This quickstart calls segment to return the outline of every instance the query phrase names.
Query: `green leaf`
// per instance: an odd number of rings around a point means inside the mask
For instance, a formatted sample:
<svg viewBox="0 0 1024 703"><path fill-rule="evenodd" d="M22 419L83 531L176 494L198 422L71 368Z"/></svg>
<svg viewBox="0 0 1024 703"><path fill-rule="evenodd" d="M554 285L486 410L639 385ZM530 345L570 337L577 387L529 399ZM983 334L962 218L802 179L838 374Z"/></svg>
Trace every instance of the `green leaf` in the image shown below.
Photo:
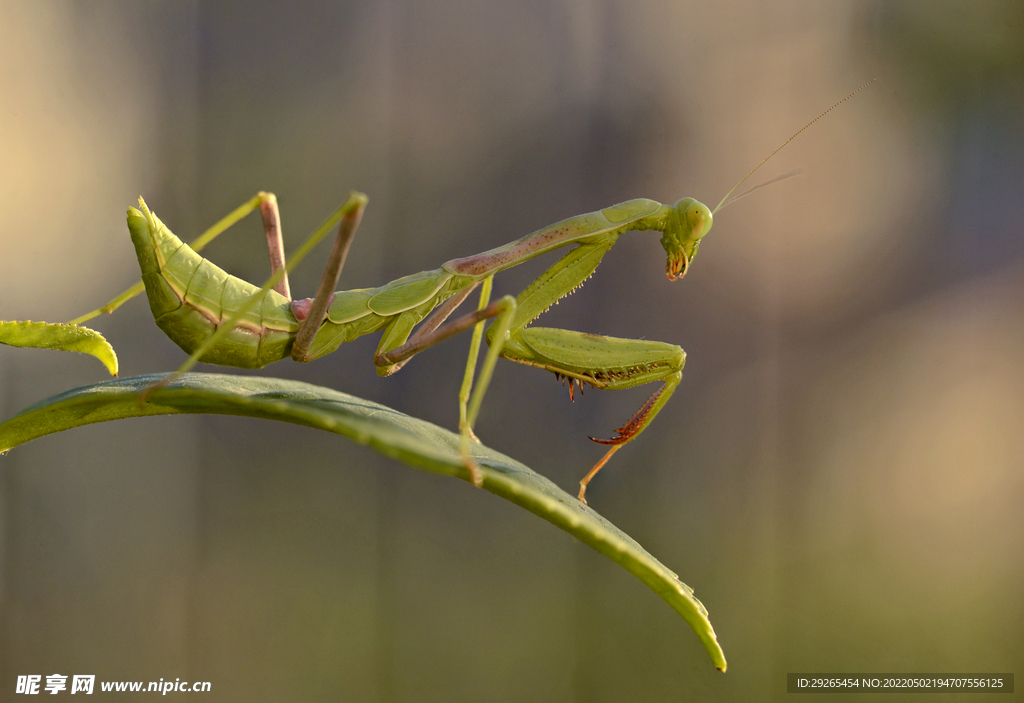
<svg viewBox="0 0 1024 703"><path fill-rule="evenodd" d="M78 352L92 355L104 364L112 376L117 376L118 366L116 355L112 347L101 334L91 329L70 323L54 323L23 321L0 321L0 343L18 347L29 347Z"/></svg>
<svg viewBox="0 0 1024 703"><path fill-rule="evenodd" d="M290 422L341 434L416 468L469 480L469 474L458 452L459 436L430 423L403 414L384 406L323 387L283 379L206 374L186 374L151 395L145 404L139 405L139 392L165 376L152 375L105 382L68 391L33 406L0 425L0 453L29 440L82 425L129 417L182 413L207 413L241 415ZM644 550L639 544L592 509L519 462L477 443L471 451L483 474L483 488L526 509L578 538L632 573L681 614L702 641L717 668L724 671L727 665L704 607L675 574Z"/></svg>

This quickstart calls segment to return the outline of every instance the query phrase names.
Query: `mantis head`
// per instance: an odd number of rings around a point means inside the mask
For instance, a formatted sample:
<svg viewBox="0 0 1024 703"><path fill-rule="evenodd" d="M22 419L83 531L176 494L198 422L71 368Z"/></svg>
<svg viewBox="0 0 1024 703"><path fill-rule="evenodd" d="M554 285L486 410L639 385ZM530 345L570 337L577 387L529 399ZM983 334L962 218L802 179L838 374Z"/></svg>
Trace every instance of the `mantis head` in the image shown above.
<svg viewBox="0 0 1024 703"><path fill-rule="evenodd" d="M692 198L685 198L678 201L672 208L678 223L677 227L666 227L661 241L668 257L665 271L670 281L685 276L691 261L698 251L700 241L712 227L713 221L712 213L708 207Z"/></svg>

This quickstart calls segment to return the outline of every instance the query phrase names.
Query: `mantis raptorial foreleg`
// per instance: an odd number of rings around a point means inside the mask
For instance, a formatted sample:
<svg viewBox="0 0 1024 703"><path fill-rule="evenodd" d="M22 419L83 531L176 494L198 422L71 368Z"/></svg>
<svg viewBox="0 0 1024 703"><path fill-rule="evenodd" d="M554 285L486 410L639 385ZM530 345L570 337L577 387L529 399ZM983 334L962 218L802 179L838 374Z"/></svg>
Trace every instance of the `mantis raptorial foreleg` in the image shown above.
<svg viewBox="0 0 1024 703"><path fill-rule="evenodd" d="M511 361L552 371L563 382L568 379L571 399L577 387L582 393L584 383L605 390L619 390L661 380L665 384L618 430L614 438L606 440L591 437L592 441L613 446L581 482L579 499L585 503L586 486L594 475L621 446L635 438L647 427L671 396L679 382L686 355L679 346L655 341L619 339L567 330L526 326L566 293L577 288L591 276L605 254L617 242L618 234L606 234L593 237L568 253L543 273L518 296L516 313L511 324L509 338L502 346L501 356ZM493 345L497 337L488 330L488 342Z"/></svg>
<svg viewBox="0 0 1024 703"><path fill-rule="evenodd" d="M512 334L502 354L506 359L551 371L564 382L568 379L571 398L576 387L582 392L585 385L607 390L619 390L658 381L664 383L610 439L589 438L600 444L611 445L609 450L580 483L579 499L583 502L587 484L597 472L621 446L637 437L653 420L672 395L682 376L681 372L685 362L685 353L679 346L653 341L612 338L566 330L532 327Z"/></svg>

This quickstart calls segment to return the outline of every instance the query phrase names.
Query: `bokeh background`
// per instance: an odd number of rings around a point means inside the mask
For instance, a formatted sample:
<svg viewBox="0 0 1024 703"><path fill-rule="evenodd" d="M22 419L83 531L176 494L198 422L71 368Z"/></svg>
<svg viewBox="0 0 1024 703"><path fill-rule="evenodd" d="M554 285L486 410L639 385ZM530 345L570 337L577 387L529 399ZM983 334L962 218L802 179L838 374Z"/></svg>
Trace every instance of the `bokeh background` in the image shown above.
<svg viewBox="0 0 1024 703"><path fill-rule="evenodd" d="M412 471L339 437L264 421L206 416L143 419L89 427L36 441L0 457L0 683L6 700L18 674L93 673L100 680L208 679L213 701L546 701L783 700L788 672L1024 672L1024 7L1016 0L717 0L637 0L254 3L160 2L0 2L0 318L64 321L100 305L138 278L123 212L141 194L179 236L191 238L261 188L279 195L287 246L292 249L355 187L372 198L341 283L364 288L499 245L553 222L635 197L715 203L748 170L815 115L873 77L879 81L799 137L751 180L752 184L799 167L802 173L722 210L685 282L668 283L656 234L625 234L584 289L550 311L542 325L682 344L689 356L681 387L649 431L620 453L589 489L590 503L682 576L707 606L731 667L719 675L686 624L632 576L542 520L462 482ZM573 404L551 375L505 362L498 369L477 428L481 438L570 490L602 452L585 435L609 435L652 390L588 394ZM378 380L371 359L377 338L365 338L312 365L281 363L262 372L337 388L454 429L466 338L420 355L398 376ZM105 376L91 357L0 347L0 415ZM184 359L138 299L96 324L118 351L123 376L170 370ZM227 271L259 283L268 271L259 218L252 217L206 250ZM515 294L546 266L539 260L499 277L495 290ZM312 294L328 244L291 278L297 295Z"/></svg>

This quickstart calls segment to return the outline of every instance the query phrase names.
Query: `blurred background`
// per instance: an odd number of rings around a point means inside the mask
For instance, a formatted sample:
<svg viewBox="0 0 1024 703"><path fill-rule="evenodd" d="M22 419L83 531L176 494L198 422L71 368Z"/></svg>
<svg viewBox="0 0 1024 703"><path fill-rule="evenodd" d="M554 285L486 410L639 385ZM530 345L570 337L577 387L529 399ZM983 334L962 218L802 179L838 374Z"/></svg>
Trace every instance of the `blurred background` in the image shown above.
<svg viewBox="0 0 1024 703"><path fill-rule="evenodd" d="M19 674L95 674L99 680L210 680L212 701L544 701L783 700L788 672L1024 672L1024 176L1024 8L1018 0L712 1L437 2L205 3L201 2L0 2L0 209L0 319L68 320L107 301L139 277L123 214L140 194L178 235L190 239L260 189L277 193L290 250L355 188L371 197L340 286L365 288L499 245L563 218L641 196L669 203L688 195L713 206L750 168L821 111L873 77L879 81L806 131L750 180L753 184L799 167L802 173L723 209L684 282L668 283L657 234L625 234L584 289L553 309L539 324L681 344L688 354L682 385L647 433L619 453L589 488L590 503L680 575L707 607L730 665L719 675L687 625L637 579L542 520L466 483L413 471L340 437L263 421L211 416L148 418L83 428L23 445L0 458L0 686L10 693ZM653 390L589 394L573 403L550 373L502 362L478 422L478 436L570 490L603 451L585 436L609 436ZM453 429L468 337L446 342L386 380L375 376L372 336L308 366L284 362L260 372L337 388ZM105 379L92 357L0 347L0 416L70 388ZM173 370L185 357L154 325L144 297L93 323L118 350L122 376ZM253 215L206 250L228 272L259 283L269 272L260 223ZM495 291L516 294L550 262L546 258L501 275ZM291 278L297 297L313 294L328 243Z"/></svg>

